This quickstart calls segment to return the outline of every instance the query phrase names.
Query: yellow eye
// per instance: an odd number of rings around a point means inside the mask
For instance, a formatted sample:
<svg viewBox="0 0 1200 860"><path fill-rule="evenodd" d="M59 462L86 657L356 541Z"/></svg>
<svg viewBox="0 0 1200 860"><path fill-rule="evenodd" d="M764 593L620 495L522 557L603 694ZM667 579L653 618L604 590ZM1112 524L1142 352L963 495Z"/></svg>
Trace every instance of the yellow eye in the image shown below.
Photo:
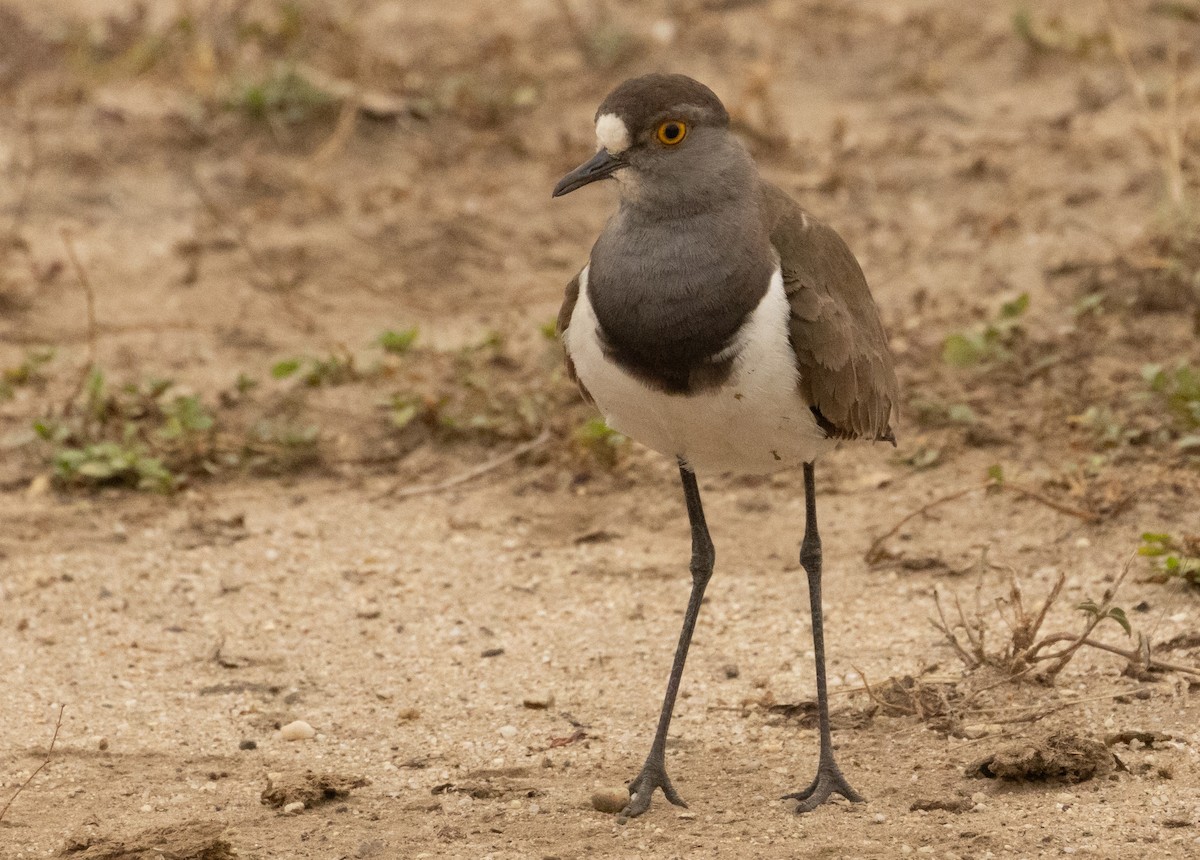
<svg viewBox="0 0 1200 860"><path fill-rule="evenodd" d="M674 145L680 143L686 135L687 131L687 127L685 123L681 121L673 120L662 123L658 128L656 135L658 140L665 145Z"/></svg>

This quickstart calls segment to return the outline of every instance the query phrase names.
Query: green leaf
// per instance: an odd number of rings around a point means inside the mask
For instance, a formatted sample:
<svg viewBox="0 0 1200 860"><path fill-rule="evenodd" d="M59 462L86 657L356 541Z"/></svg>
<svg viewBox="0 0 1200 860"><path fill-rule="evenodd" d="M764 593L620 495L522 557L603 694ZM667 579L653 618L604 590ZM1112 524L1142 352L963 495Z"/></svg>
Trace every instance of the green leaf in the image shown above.
<svg viewBox="0 0 1200 860"><path fill-rule="evenodd" d="M1118 607L1113 607L1107 612L1107 617L1111 618L1117 622L1124 630L1128 636L1132 636L1132 628L1124 610Z"/></svg>
<svg viewBox="0 0 1200 860"><path fill-rule="evenodd" d="M1004 476L1002 466L999 464L994 464L987 469L987 478L998 485L1004 482Z"/></svg>
<svg viewBox="0 0 1200 860"><path fill-rule="evenodd" d="M1030 301L1029 293L1023 293L1016 298L1001 305L1000 312L1000 316L1004 319L1015 319L1023 315L1029 307Z"/></svg>
<svg viewBox="0 0 1200 860"><path fill-rule="evenodd" d="M288 359L276 363L271 369L271 374L273 378L280 379L286 378L294 374L301 366L301 359Z"/></svg>
<svg viewBox="0 0 1200 860"><path fill-rule="evenodd" d="M384 331L377 339L378 344L386 351L393 354L403 354L409 351L414 345L418 336L419 329L415 327L398 331L390 330Z"/></svg>
<svg viewBox="0 0 1200 860"><path fill-rule="evenodd" d="M240 371L234 384L238 394L245 394L258 386L258 380L255 379Z"/></svg>
<svg viewBox="0 0 1200 860"><path fill-rule="evenodd" d="M1099 292L1089 294L1077 302L1072 308L1072 314L1077 317L1083 316L1089 313L1097 313L1101 310L1105 297L1104 293Z"/></svg>
<svg viewBox="0 0 1200 860"><path fill-rule="evenodd" d="M982 360L984 353L984 347L965 334L952 334L947 337L943 343L942 356L945 363L955 367L964 368L978 364Z"/></svg>
<svg viewBox="0 0 1200 860"><path fill-rule="evenodd" d="M419 414L418 404L410 402L406 404L395 407L391 412L391 422L396 429L402 429L409 425Z"/></svg>
<svg viewBox="0 0 1200 860"><path fill-rule="evenodd" d="M85 385L85 390L90 400L98 400L102 398L105 390L105 378L103 373L99 368L93 367L89 372Z"/></svg>
<svg viewBox="0 0 1200 860"><path fill-rule="evenodd" d="M976 415L969 405L963 404L955 404L950 406L947 412L948 419L952 422L960 424L974 424L977 420Z"/></svg>

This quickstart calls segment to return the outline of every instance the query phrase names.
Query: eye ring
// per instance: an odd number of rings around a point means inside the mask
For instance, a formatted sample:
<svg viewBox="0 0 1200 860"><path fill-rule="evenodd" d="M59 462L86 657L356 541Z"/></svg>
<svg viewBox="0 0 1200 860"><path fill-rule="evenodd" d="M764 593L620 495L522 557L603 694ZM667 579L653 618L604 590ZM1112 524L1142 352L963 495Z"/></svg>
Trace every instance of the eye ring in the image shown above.
<svg viewBox="0 0 1200 860"><path fill-rule="evenodd" d="M669 120L661 123L656 132L656 137L659 142L668 146L674 146L681 142L686 137L687 131L687 125L683 121L677 120Z"/></svg>

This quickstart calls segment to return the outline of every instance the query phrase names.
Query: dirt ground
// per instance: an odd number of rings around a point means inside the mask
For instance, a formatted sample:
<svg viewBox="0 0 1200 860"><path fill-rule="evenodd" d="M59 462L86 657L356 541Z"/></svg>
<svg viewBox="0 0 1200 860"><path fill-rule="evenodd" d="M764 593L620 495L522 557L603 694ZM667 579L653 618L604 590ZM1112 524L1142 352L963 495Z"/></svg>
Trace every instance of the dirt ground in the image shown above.
<svg viewBox="0 0 1200 860"><path fill-rule="evenodd" d="M1199 367L1200 9L1195 3L884 0L875 3L525 0L149 3L12 0L0 12L0 810L0 858L785 857L1200 857L1200 591L1138 551L1144 532L1167 534L1186 567L1200 529L1200 384L1179 367ZM700 476L718 557L671 732L667 767L689 810L664 802L628 824L592 808L592 793L633 778L647 752L689 584L687 520L673 465L603 431L568 383L545 327L615 200L599 187L551 202L553 181L592 152L594 106L620 79L653 69L692 73L720 93L765 173L838 228L861 260L889 330L905 395L897 448L846 444L817 467L826 567L826 631L839 761L868 804L832 803L799 817L778 797L807 785L817 762L810 621L798 549L804 511L801 477ZM1051 679L1029 647L1050 635L1040 657L1075 643L1093 619L1087 644ZM1033 617L1061 575L1065 583L1039 628L1016 609ZM934 626L937 593L963 652ZM287 741L279 729L299 719L316 735Z"/></svg>

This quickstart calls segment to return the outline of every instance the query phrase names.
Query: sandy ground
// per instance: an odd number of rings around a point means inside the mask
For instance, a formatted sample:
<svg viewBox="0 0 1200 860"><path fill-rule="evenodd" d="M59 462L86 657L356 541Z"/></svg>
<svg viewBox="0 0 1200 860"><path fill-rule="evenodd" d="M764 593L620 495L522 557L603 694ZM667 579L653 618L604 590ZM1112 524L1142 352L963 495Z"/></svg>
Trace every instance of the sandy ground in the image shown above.
<svg viewBox="0 0 1200 860"><path fill-rule="evenodd" d="M5 7L2 63L0 366L11 368L45 344L56 356L0 404L0 805L43 763L63 705L53 753L0 819L0 858L781 857L1200 857L1200 675L1200 594L1134 554L1142 532L1198 533L1200 472L1182 426L1141 378L1144 363L1197 362L1194 233L1171 231L1171 163L1156 134L1176 129L1183 197L1197 193L1197 23L1132 2L1108 17L1093 3L1060 3L1023 19L1005 2L743 3L492 3L214 4L181 26L182 5L155 2L140 19L124 4L26 2ZM648 748L687 592L688 527L674 466L636 447L578 435L590 414L564 381L554 345L540 333L613 204L610 190L549 202L553 181L591 151L593 107L613 83L642 71L670 68L700 76L724 97L763 169L844 234L862 262L891 334L906 395L898 449L847 444L818 466L828 646L839 760L868 804L832 803L799 818L778 797L807 785L816 763L810 623L798 549L804 508L800 477L700 476L718 557L671 732L667 767L689 810L664 803L628 824L592 808L591 794L633 778ZM1029 607L1066 580L1038 635L1078 632L1127 563L1115 601L1169 672L1086 646L1049 685L989 665L970 672L933 625L935 592L982 607L988 655L1005 652L1014 576ZM195 458L146 424L154 409L113 395L101 416L54 441L34 437L35 418L80 422L80 374L92 360L116 386L165 376L209 405L219 424ZM55 457L98 426L134 435L166 458L179 486L167 495L55 476ZM1058 730L1095 743L1101 772L1082 781L973 779L971 765L1012 745L1037 750ZM941 360L946 335L976 331L1022 293L1030 302L998 354L962 370ZM285 63L337 96L321 106L246 108L244 82ZM263 802L263 791L313 773L349 791L287 812ZM352 355L356 370L309 385L270 374L281 359ZM312 447L246 442L257 421L285 419L320 430ZM529 453L438 493L390 494L447 480L536 437L549 431ZM382 329L420 326L419 348L397 358L371 345ZM874 541L921 506L973 485L978 488L906 522L872 555ZM1122 650L1137 643L1108 620L1092 638ZM314 739L284 741L279 728L300 719L316 729ZM1147 89L1148 109L1132 93L1123 50ZM424 410L413 424L397 419L397 397ZM917 677L914 701L888 682ZM981 487L998 465L1007 487Z"/></svg>

